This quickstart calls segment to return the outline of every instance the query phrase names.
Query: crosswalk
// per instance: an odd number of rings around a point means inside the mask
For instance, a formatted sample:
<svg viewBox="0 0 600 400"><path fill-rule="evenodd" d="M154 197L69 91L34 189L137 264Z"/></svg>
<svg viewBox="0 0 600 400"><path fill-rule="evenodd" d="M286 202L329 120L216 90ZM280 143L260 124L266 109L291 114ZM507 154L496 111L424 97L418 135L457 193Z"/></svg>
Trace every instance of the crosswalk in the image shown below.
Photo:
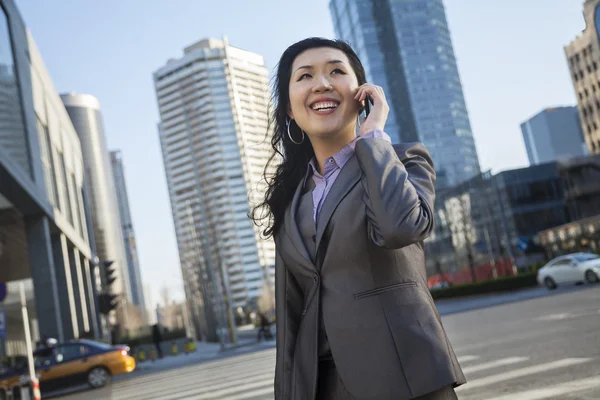
<svg viewBox="0 0 600 400"><path fill-rule="evenodd" d="M600 399L600 377L599 362L598 358L577 356L552 359L537 359L535 355L510 355L494 358L482 352L478 354L460 354L458 358L469 383L456 389L460 400L583 400ZM247 354L208 362L183 368L145 375L132 379L116 382L112 385L110 399L115 400L140 400L144 399L177 400L183 399L192 400L224 399L231 400L260 400L273 399L273 388L275 353L274 348Z"/></svg>
<svg viewBox="0 0 600 400"><path fill-rule="evenodd" d="M569 357L552 360L537 360L533 357L527 356L513 356L490 360L484 355L460 355L458 358L467 379L467 383L456 390L460 400L551 400L600 399L600 374L598 374L598 360L592 357Z"/></svg>
<svg viewBox="0 0 600 400"><path fill-rule="evenodd" d="M170 400L211 400L215 399L242 400L260 400L273 399L274 366L275 360L275 349L271 349L249 354L208 362L193 366L139 377L135 379L118 382L112 385L111 400L147 400L151 399Z"/></svg>

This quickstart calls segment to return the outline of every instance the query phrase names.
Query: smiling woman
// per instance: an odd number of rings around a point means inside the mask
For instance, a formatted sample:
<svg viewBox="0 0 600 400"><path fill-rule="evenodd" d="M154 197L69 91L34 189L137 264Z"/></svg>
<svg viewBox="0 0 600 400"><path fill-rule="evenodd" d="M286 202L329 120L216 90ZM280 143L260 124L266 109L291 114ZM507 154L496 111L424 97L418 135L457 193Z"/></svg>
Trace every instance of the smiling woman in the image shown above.
<svg viewBox="0 0 600 400"><path fill-rule="evenodd" d="M323 399L457 399L453 389L465 381L427 287L422 242L432 230L435 174L429 152L420 144L393 145L384 130L389 108L382 87L365 82L365 72L355 52L344 42L318 38L310 38L290 46L281 57L275 83L272 145L275 152L271 162L282 160L269 184L265 202L254 210L255 223L262 223L260 210L268 209L265 234L274 236L276 247L277 362L275 376L275 398L290 400ZM359 116L368 98L372 106L367 118L358 125Z"/></svg>

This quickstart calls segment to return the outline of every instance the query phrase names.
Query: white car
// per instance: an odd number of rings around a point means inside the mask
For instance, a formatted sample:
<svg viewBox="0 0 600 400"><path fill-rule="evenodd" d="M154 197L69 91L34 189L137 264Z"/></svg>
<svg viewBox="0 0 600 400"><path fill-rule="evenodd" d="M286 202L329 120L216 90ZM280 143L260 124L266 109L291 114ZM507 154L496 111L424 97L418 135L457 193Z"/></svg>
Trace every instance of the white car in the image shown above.
<svg viewBox="0 0 600 400"><path fill-rule="evenodd" d="M600 256L589 253L576 253L558 257L552 260L538 271L537 278L538 283L544 285L549 289L555 289L558 284L587 282L591 284L600 282Z"/></svg>

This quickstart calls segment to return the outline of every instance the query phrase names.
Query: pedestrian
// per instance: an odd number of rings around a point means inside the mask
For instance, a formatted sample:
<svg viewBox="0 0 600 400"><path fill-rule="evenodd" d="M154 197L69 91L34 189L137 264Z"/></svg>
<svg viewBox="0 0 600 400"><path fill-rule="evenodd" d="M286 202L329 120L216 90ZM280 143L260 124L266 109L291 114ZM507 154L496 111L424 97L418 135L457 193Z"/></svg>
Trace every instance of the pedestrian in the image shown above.
<svg viewBox="0 0 600 400"><path fill-rule="evenodd" d="M270 328L271 323L268 318L264 313L260 312L258 312L257 316L258 314L260 324L258 332L258 336L257 338L259 342L261 340L261 336L264 336L265 340L271 340L272 338L272 334Z"/></svg>
<svg viewBox="0 0 600 400"><path fill-rule="evenodd" d="M160 326L159 324L154 324L153 327L152 333L153 341L155 345L157 351L158 357L162 359L163 357L163 353L161 348L162 336Z"/></svg>
<svg viewBox="0 0 600 400"><path fill-rule="evenodd" d="M274 237L276 248L276 340L275 399L282 400L334 399L428 399L457 399L454 389L465 380L427 286L423 241L433 230L435 173L431 157L425 147L418 143L391 144L390 137L384 132L389 110L383 89L373 83L366 83L365 72L355 52L344 42L319 38L308 38L292 45L283 54L279 62L274 83L271 145L276 153L265 170L268 184L265 201L254 209L252 216L256 224L263 226L265 235ZM395 119L410 105L396 97Z"/></svg>

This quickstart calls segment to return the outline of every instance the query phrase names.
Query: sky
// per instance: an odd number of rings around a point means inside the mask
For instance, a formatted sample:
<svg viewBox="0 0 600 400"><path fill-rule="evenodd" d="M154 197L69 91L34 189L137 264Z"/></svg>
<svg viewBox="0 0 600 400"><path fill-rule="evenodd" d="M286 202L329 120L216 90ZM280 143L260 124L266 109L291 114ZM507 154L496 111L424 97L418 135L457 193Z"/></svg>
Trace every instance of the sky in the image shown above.
<svg viewBox="0 0 600 400"><path fill-rule="evenodd" d="M230 44L263 55L268 69L272 71L283 51L294 42L310 36L335 37L327 0L262 0L258 1L228 0L109 0L100 2L88 0L15 0L18 7L40 51L55 86L59 92L89 93L97 97L101 103L108 148L122 150L131 209L144 282L152 289L152 296L157 302L164 286L176 300L184 298L175 234L156 124L160 119L151 75L170 58L181 57L184 47L207 37L228 37ZM582 13L583 0L444 0L451 35L482 170L498 171L527 166L527 158L520 130L520 124L546 107L577 104L563 48L585 28Z"/></svg>

